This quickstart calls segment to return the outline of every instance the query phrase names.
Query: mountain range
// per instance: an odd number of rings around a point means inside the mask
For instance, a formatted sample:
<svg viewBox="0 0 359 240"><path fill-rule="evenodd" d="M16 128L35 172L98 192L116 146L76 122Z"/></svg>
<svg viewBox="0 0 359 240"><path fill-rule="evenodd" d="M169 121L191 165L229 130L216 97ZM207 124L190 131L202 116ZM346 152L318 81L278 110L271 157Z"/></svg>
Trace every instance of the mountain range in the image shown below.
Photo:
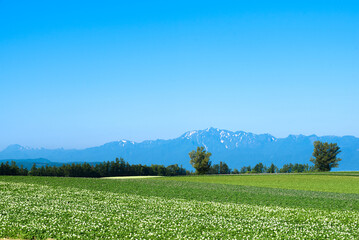
<svg viewBox="0 0 359 240"><path fill-rule="evenodd" d="M203 146L208 151L212 153L211 159L213 163L226 162L232 168L239 168L250 165L253 166L259 162L269 165L273 163L280 167L284 164L289 163L308 163L313 151L313 142L319 140L325 142L331 142L336 143L340 146L342 151L339 155L342 160L336 170L359 170L359 138L352 136L320 136L312 135L308 136L300 135L290 135L285 138L277 138L269 134L255 134L242 131L233 132L216 128L209 128L204 130L189 131L177 138L166 140L148 140L141 142L136 142L125 140L110 142L100 146L83 149L56 149L34 148L24 147L16 144L8 146L7 148L0 152L0 159L14 160L19 159L36 159L43 158L55 163L86 162L96 162L109 161L113 160L117 157L122 157L131 164L159 164L168 165L177 163L190 170L193 169L189 163L189 152L196 149L197 146Z"/></svg>

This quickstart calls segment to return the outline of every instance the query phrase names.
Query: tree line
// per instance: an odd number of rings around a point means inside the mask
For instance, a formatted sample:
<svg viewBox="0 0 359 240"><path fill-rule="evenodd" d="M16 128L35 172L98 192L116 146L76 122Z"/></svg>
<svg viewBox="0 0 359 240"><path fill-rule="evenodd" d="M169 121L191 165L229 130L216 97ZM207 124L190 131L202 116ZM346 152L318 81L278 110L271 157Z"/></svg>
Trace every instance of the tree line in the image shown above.
<svg viewBox="0 0 359 240"><path fill-rule="evenodd" d="M231 171L226 164L220 161L220 165L210 165L213 163L209 160L212 154L204 149L204 147L197 147L196 151L194 150L189 153L190 163L196 171L195 174L221 174L260 173L291 173L312 172L317 171L321 172L326 171L330 171L331 169L339 166L339 161L342 160L336 156L341 152L339 145L338 147L336 143L332 143L317 141L313 142L314 148L312 156L314 156L309 160L314 163L314 166L310 166L307 164L298 164L300 163L292 164L285 164L280 169L272 163L270 167L268 167L261 163L256 164L253 168L250 166L243 166L239 172L236 168Z"/></svg>
<svg viewBox="0 0 359 240"><path fill-rule="evenodd" d="M86 163L80 163L64 164L61 166L45 166L37 167L35 163L30 170L27 169L22 166L18 167L15 161L8 162L0 164L0 175L41 176L74 177L88 177L93 178L117 176L170 176L189 175L193 173L181 167L176 164L165 167L164 165L154 165L148 166L139 164L137 165L131 165L122 159L117 159L114 161L109 161L93 165ZM218 163L210 166L206 174L234 174L257 173L297 173L314 171L314 167L307 164L286 164L280 169L273 164L269 167L267 167L261 163L256 164L253 168L250 166L243 166L240 171L236 169L231 170L225 162Z"/></svg>
<svg viewBox="0 0 359 240"><path fill-rule="evenodd" d="M262 163L257 163L253 168L250 166L246 166L242 167L240 171L236 170L237 175L238 173L242 174L247 173L297 173L310 172L314 172L315 170L314 166L310 166L307 164L298 164L300 163L292 164L293 163L283 165L282 168L278 168L277 166L272 163L269 168ZM236 171L231 172L234 173Z"/></svg>
<svg viewBox="0 0 359 240"><path fill-rule="evenodd" d="M149 166L138 164L130 164L122 158L114 160L116 161L109 161L92 165L88 163L80 163L64 164L61 166L45 166L37 167L35 163L30 170L27 169L22 166L18 167L14 161L3 163L0 164L0 175L45 176L70 177L88 177L93 178L117 176L169 176L188 175L190 172L178 164L170 165L166 167L163 165L153 165Z"/></svg>

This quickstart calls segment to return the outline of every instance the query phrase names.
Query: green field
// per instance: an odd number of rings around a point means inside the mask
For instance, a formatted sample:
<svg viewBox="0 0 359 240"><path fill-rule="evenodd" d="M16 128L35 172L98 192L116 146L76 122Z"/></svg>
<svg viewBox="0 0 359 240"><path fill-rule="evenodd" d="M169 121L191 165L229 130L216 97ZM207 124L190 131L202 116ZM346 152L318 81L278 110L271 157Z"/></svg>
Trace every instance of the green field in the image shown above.
<svg viewBox="0 0 359 240"><path fill-rule="evenodd" d="M213 239L359 239L359 175L355 173L270 175L169 177L138 179L101 179L0 176L0 238L43 239L49 238L58 239L196 239L200 238Z"/></svg>
<svg viewBox="0 0 359 240"><path fill-rule="evenodd" d="M184 181L197 182L221 184L241 185L274 188L291 189L313 191L347 193L354 193L359 194L359 175L352 173L351 174L345 173L329 174L280 174L242 175L230 175L226 176L216 175L201 176L181 177L164 178L165 180Z"/></svg>

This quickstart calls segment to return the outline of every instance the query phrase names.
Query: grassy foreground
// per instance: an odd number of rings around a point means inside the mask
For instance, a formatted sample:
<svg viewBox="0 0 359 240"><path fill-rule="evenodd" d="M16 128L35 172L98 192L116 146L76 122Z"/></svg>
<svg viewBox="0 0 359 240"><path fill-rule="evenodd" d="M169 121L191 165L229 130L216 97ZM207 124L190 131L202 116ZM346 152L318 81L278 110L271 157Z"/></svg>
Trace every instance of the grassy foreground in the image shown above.
<svg viewBox="0 0 359 240"><path fill-rule="evenodd" d="M46 177L0 177L0 238L76 239L195 239L203 237L209 239L250 239L254 238L267 239L359 239L359 195L355 192L344 193L337 185L331 191L321 192L317 185L324 186L321 182L313 183L307 191L288 188L292 176L295 182L308 178L313 180L313 175L300 175L301 180L296 180L299 175L264 176L243 176L245 183L238 177L228 176L216 176L217 184L207 177L197 177L134 179L113 180L109 179L54 178ZM272 177L283 177L287 180L278 183L279 188L258 186L258 177L262 177L261 183L265 177L268 182L276 182ZM332 182L334 176L339 186L342 178L354 188L359 184L359 177L349 181L345 180L347 176L319 175Z"/></svg>

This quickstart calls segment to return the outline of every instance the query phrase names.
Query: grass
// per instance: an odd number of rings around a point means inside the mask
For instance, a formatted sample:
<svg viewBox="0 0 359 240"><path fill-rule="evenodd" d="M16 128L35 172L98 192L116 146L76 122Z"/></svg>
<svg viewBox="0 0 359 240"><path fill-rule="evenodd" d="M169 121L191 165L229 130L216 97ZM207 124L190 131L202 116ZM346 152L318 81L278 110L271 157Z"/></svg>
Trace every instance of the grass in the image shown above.
<svg viewBox="0 0 359 240"><path fill-rule="evenodd" d="M123 179L121 180L134 179L140 179L151 178L162 177L160 176L120 176L116 177L104 177L101 179L116 179L120 180Z"/></svg>
<svg viewBox="0 0 359 240"><path fill-rule="evenodd" d="M323 172L313 173L311 174L322 175L332 175L347 176L359 176L359 171L339 171L337 172Z"/></svg>
<svg viewBox="0 0 359 240"><path fill-rule="evenodd" d="M359 176L352 173L349 177L347 173L337 173L335 174L290 174L246 175L240 175L218 176L211 175L201 176L177 177L163 178L163 180L199 182L222 184L253 186L271 188L293 189L297 190L316 191L325 192L348 193L352 193L359 194Z"/></svg>
<svg viewBox="0 0 359 240"><path fill-rule="evenodd" d="M202 237L209 239L225 238L230 239L274 238L281 239L289 238L304 239L359 239L359 194L334 191L320 192L315 189L323 183L311 184L310 191L284 188L260 187L249 184L262 183L264 178L271 182L273 177L284 177L288 182L292 176L298 182L298 175L258 176L217 176L215 182L206 176L196 177L181 177L115 180L111 179L55 178L47 177L20 177L0 176L0 238L43 239L165 239L196 239ZM318 177L349 177L343 176L314 175ZM299 175L312 180L313 175ZM248 185L235 185L236 180ZM349 180L348 184L358 184ZM284 187L289 187L285 180L285 181ZM339 178L336 182L341 185ZM257 177L263 177L260 181Z"/></svg>

